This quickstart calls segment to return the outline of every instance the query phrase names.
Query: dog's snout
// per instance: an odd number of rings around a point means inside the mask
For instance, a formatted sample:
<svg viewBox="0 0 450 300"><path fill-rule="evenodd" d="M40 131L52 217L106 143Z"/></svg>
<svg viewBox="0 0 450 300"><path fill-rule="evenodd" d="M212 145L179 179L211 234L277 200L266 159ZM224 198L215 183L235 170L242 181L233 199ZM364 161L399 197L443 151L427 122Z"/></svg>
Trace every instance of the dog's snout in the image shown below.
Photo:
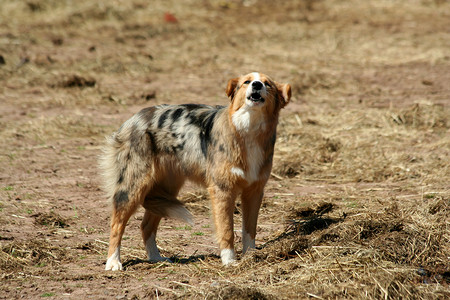
<svg viewBox="0 0 450 300"><path fill-rule="evenodd" d="M252 86L253 89L256 90L261 90L263 86L262 82L258 81L253 81Z"/></svg>

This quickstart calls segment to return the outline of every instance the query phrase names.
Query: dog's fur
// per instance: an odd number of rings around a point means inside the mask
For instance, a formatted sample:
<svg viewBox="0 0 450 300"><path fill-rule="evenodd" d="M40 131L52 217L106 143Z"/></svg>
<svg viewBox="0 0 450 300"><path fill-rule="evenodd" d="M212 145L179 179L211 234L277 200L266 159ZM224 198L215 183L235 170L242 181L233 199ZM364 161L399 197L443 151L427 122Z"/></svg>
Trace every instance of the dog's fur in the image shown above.
<svg viewBox="0 0 450 300"><path fill-rule="evenodd" d="M289 101L292 92L289 84L278 84L265 75L257 72L229 80L226 92L231 101L227 107L194 104L176 105L161 105L143 109L128 120L108 139L101 161L107 191L112 202L111 232L106 270L122 270L120 259L120 248L122 236L128 220L140 205L146 209L141 226L143 240L150 260L155 261L167 260L160 256L155 240L158 225L162 217L170 217L192 222L190 213L176 197L186 178L207 187L212 203L212 211L223 264L227 265L235 261L233 222L233 214L236 196L241 195L243 218L243 252L255 247L255 241L257 218L263 196L263 189L270 176L279 112Z"/></svg>

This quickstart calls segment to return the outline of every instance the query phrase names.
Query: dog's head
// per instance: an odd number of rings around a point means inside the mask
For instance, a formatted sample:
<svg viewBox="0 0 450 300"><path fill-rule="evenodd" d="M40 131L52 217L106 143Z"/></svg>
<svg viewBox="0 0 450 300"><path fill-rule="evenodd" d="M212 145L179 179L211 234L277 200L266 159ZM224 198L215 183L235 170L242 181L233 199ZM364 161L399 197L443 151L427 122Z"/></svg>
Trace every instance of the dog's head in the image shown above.
<svg viewBox="0 0 450 300"><path fill-rule="evenodd" d="M235 118L241 118L242 115L248 115L248 123L243 127L250 127L252 120L259 120L259 123L276 119L281 108L287 105L291 96L291 88L289 84L281 84L274 81L266 75L261 73L254 72L237 78L230 79L227 86L226 92L231 101L231 111L233 123Z"/></svg>

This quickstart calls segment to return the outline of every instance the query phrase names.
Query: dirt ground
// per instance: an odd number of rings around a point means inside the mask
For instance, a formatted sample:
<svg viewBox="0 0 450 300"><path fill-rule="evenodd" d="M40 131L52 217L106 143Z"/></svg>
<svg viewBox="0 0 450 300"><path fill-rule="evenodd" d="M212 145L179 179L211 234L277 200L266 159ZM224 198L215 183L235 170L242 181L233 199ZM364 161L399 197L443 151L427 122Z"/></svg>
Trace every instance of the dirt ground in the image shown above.
<svg viewBox="0 0 450 300"><path fill-rule="evenodd" d="M450 2L445 0L350 1L334 0L232 0L174 1L115 0L111 1L0 0L0 221L0 299L175 299L363 299L449 299L450 293ZM163 220L157 239L162 253L176 263L147 263L139 229L142 209L129 221L122 247L123 272L105 272L110 207L101 188L97 162L104 139L141 108L163 103L201 103L227 105L225 91L227 79L253 71L263 72L280 82L290 82L294 98L281 114L272 177L268 182L259 220L256 251L241 258L240 206L238 202L235 213L238 266L222 267L210 218L208 196L199 188L188 184L180 196L195 217L194 227L172 220Z"/></svg>

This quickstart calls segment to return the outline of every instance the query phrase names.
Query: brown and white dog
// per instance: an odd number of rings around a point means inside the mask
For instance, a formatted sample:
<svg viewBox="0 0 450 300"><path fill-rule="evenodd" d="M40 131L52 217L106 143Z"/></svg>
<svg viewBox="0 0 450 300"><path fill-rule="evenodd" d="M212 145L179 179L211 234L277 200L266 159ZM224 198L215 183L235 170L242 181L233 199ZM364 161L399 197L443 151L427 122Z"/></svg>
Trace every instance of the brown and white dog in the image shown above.
<svg viewBox="0 0 450 300"><path fill-rule="evenodd" d="M243 223L243 254L250 248L255 248L255 239L258 214L263 196L263 190L271 171L279 112L289 101L291 96L290 84L278 84L266 75L255 72L229 80L226 92L231 101L228 106L211 106L195 104L173 105L160 105L143 109L128 120L108 139L101 161L107 191L112 203L112 213L110 239L106 270L122 270L120 259L120 246L125 227L132 214L142 205L146 210L141 225L142 236L150 261L168 260L160 256L155 240L158 225L162 217L170 217L192 222L190 213L176 197L187 179L207 187L212 203L212 211L222 263L227 265L235 261L233 218L236 197L240 194L242 203Z"/></svg>

